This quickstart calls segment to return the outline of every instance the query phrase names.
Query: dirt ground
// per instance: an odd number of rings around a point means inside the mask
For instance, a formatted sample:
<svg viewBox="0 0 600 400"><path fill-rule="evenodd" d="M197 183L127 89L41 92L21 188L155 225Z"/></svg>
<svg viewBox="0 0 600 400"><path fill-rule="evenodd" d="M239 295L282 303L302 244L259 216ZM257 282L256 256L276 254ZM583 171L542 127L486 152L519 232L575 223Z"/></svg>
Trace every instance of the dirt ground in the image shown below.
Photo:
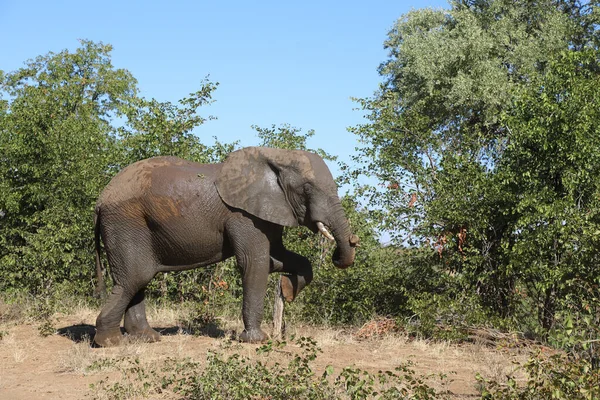
<svg viewBox="0 0 600 400"><path fill-rule="evenodd" d="M115 348L91 348L88 338L94 334L94 322L96 313L93 309L74 310L73 315L56 315L53 326L58 329L58 333L45 337L40 336L38 328L39 323L15 322L0 324L0 400L59 399L90 399L100 397L90 385L106 379L119 379L119 374L109 368L90 370L89 366L95 362L99 366L103 360L119 357L138 358L143 365L159 364L167 357L189 357L197 361L205 360L207 351L221 347L225 339L185 334L177 325L177 316L163 311L150 316L152 326L161 328L163 336L159 343L134 343ZM527 352L510 349L496 349L480 344L456 345L411 340L398 334L364 340L358 340L352 331L309 327L289 327L287 333L314 337L323 351L315 362L315 369L318 375L330 364L338 374L344 366L353 366L375 373L380 370L392 370L403 362L411 361L416 372L422 374L447 374L449 384L443 387L434 379L430 385L437 390L449 390L444 398L459 399L479 398L475 373L480 373L485 377L500 380L515 369L515 363L522 363L527 357ZM255 358L256 345L236 345L236 353ZM229 322L227 329L240 330L241 322Z"/></svg>

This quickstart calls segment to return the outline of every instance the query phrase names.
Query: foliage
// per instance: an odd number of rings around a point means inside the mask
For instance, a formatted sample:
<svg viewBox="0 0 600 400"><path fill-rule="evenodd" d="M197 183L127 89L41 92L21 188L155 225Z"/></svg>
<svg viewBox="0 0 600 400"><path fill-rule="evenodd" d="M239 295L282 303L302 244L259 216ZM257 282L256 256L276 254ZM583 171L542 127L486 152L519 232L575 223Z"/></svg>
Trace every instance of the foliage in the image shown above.
<svg viewBox="0 0 600 400"><path fill-rule="evenodd" d="M573 360L559 354L547 357L537 353L522 367L528 376L527 381L523 385L513 376L509 376L507 384L501 384L493 380L486 380L478 374L477 378L482 386L482 399L536 400L538 399L585 400L597 399L600 395L600 387L598 383L600 379L600 370L593 368L587 360Z"/></svg>
<svg viewBox="0 0 600 400"><path fill-rule="evenodd" d="M38 300L34 303L34 307L30 311L31 317L35 320L39 321L38 324L38 331L41 336L46 337L55 334L57 330L55 326L55 320L54 316L55 312L55 308L54 299L50 297L46 297Z"/></svg>
<svg viewBox="0 0 600 400"><path fill-rule="evenodd" d="M382 228L389 230L397 247L412 246L438 256L429 267L451 278L433 280L426 299L439 292L447 299L475 304L474 313L493 320L503 319L505 325L529 330L544 339L556 323L556 316L572 302L582 302L586 295L581 284L597 285L599 188L598 95L600 91L598 56L597 5L593 2L549 1L493 1L452 1L450 10L415 9L398 20L385 43L390 57L378 69L384 80L371 98L356 100L367 113L368 122L352 129L363 143L356 160L361 166L349 173L349 180L365 175L375 178L377 183L356 188L369 203ZM428 308L412 308L421 318ZM531 314L538 319L531 324Z"/></svg>
<svg viewBox="0 0 600 400"><path fill-rule="evenodd" d="M111 46L82 41L82 46L74 52L50 53L27 62L25 67L5 75L1 84L2 92L8 96L0 121L0 153L5 161L0 164L0 209L3 213L0 237L0 284L4 290L13 287L25 287L33 293L44 292L57 283L65 281L90 282L89 257L92 247L91 226L93 205L100 190L114 172L116 142L113 129L106 120L119 115L136 94L135 80L127 71L113 68L109 56ZM79 289L84 293L86 288L82 285Z"/></svg>
<svg viewBox="0 0 600 400"><path fill-rule="evenodd" d="M205 79L200 90L181 100L178 105L139 98L136 81L127 70L115 68L110 59L111 46L82 40L81 46L73 52L66 50L56 54L52 52L29 61L19 70L1 75L0 92L0 152L3 161L0 168L0 291L22 290L35 294L61 291L83 295L91 294L93 241L92 228L94 204L101 190L122 167L141 158L158 155L179 155L193 160L213 161L222 159L236 145L217 142L211 147L202 144L191 131L207 120L197 114L198 107L208 104L217 85Z"/></svg>
<svg viewBox="0 0 600 400"><path fill-rule="evenodd" d="M202 144L198 136L192 133L194 129L209 120L215 119L215 117L204 118L197 113L197 109L212 103L212 93L217 89L218 84L205 79L202 83L201 89L180 100L178 105L167 102L160 102L155 99L149 100L137 98L134 105L127 114L127 124L119 129L119 133L122 139L122 143L126 165L143 159L161 155L168 155L180 157L192 161L204 163L222 161L228 153L234 150L235 144L223 144L216 141L214 148Z"/></svg>
<svg viewBox="0 0 600 400"><path fill-rule="evenodd" d="M284 123L283 125L277 126L273 125L268 128L264 128L254 125L252 127L257 133L257 135L260 140L259 146L269 147L292 150L301 150L310 151L319 154L324 160L335 161L336 157L327 153L322 149L312 149L308 147L307 141L315 135L315 130L309 130L306 134L301 134L302 130Z"/></svg>
<svg viewBox="0 0 600 400"><path fill-rule="evenodd" d="M292 338L292 343L280 342L270 342L256 349L258 360L234 353L227 356L223 354L232 345L226 343L224 350L208 352L206 367L192 360L168 359L162 368L144 368L135 360L122 363L120 381L112 384L105 379L93 385L97 394L116 399L125 396L146 396L171 390L183 398L204 399L246 399L250 398L305 399L371 399L430 399L439 398L437 392L426 383L435 378L444 381L445 377L423 376L416 374L409 364L400 365L395 371L388 371L372 374L354 367L346 367L337 375L331 366L327 367L321 376L317 375L313 365L321 350L313 339L304 337ZM270 361L275 350L284 355L285 364Z"/></svg>
<svg viewBox="0 0 600 400"><path fill-rule="evenodd" d="M560 348L565 349L570 358L578 361L581 360L591 365L596 370L600 369L600 349L598 346L600 335L600 294L597 286L590 287L583 283L581 289L581 293L573 294L569 295L565 301L566 305L564 309L559 312L556 318L557 322L550 335L550 343L554 346Z"/></svg>
<svg viewBox="0 0 600 400"><path fill-rule="evenodd" d="M526 285L527 293L544 306L540 311L540 320L546 330L553 326L555 310L560 308L558 301L579 291L577 282L592 284L597 283L597 260L599 216L600 210L598 201L600 164L597 122L600 116L594 104L599 100L600 77L596 71L596 51L586 50L577 52L564 52L554 61L550 63L545 74L521 95L507 120L507 125L513 133L498 168L518 200L514 205L514 230L518 232L509 253L512 265L530 265L521 271L520 277ZM506 170L519 172L510 174Z"/></svg>

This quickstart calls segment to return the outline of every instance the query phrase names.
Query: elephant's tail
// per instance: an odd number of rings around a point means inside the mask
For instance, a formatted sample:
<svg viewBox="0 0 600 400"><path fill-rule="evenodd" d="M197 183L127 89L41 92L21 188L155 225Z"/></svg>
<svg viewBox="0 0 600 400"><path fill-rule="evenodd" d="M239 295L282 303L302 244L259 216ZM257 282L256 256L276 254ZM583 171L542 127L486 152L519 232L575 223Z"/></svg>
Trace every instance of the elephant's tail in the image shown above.
<svg viewBox="0 0 600 400"><path fill-rule="evenodd" d="M95 250L96 273L97 285L94 293L95 297L104 298L106 297L106 285L104 281L104 270L101 259L100 254L100 219L101 217L100 212L100 208L96 206L94 217L94 228Z"/></svg>

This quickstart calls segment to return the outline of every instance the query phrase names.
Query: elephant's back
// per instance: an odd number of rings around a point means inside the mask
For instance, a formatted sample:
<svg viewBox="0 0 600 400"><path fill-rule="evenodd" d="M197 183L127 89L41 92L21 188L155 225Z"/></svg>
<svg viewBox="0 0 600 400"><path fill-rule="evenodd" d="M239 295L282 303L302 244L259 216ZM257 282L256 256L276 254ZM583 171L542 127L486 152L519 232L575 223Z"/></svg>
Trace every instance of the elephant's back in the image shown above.
<svg viewBox="0 0 600 400"><path fill-rule="evenodd" d="M227 209L217 193L214 181L221 168L221 164L202 164L188 161L174 157L156 157L137 162L127 167L114 177L99 197L96 207L104 222L115 221L125 221L131 225L138 225L144 229L148 228L157 231L167 228L164 235L178 234L174 231L194 231L194 221L202 221L204 227L210 226L216 229L221 229L223 213L227 213Z"/></svg>
<svg viewBox="0 0 600 400"><path fill-rule="evenodd" d="M167 186L176 184L177 179L182 176L186 176L188 182L190 177L196 170L213 169L210 165L205 165L170 156L161 156L142 160L134 163L121 170L109 183L102 192L98 200L98 206L112 206L133 200L145 198L153 192L169 191Z"/></svg>

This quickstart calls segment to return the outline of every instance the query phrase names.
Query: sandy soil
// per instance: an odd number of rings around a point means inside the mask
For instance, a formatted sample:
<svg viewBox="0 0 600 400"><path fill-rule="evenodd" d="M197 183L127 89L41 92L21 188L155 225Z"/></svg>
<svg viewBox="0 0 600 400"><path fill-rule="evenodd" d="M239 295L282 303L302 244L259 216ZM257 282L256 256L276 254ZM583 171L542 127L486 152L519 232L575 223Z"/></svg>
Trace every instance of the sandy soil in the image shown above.
<svg viewBox="0 0 600 400"><path fill-rule="evenodd" d="M97 392L89 386L102 380L119 380L119 372L108 367L90 370L89 366L94 362L102 366L102 361L114 358L137 358L145 365L160 363L167 357L189 357L198 361L205 360L207 350L220 348L225 339L206 336L193 336L182 332L172 318L164 315L153 318L152 325L161 329L163 334L161 343L135 343L111 349L91 348L88 338L94 334L95 310L74 310L74 315L57 316L54 326L58 329L58 333L45 337L40 336L36 323L0 323L0 399L89 399L97 397ZM438 390L450 390L445 398L458 399L479 398L475 376L477 371L486 377L500 380L515 369L515 362L523 362L527 356L523 351L495 349L476 344L456 345L412 341L397 335L389 335L375 339L357 340L350 331L308 327L294 327L288 329L288 333L314 337L323 351L315 362L316 373L322 373L327 365L332 365L337 373L345 366L355 366L367 371L392 370L403 362L412 361L418 374L448 374L449 385L442 387L434 379L430 385ZM235 351L242 355L256 358L256 345L235 345ZM228 328L240 329L240 322L232 322Z"/></svg>

